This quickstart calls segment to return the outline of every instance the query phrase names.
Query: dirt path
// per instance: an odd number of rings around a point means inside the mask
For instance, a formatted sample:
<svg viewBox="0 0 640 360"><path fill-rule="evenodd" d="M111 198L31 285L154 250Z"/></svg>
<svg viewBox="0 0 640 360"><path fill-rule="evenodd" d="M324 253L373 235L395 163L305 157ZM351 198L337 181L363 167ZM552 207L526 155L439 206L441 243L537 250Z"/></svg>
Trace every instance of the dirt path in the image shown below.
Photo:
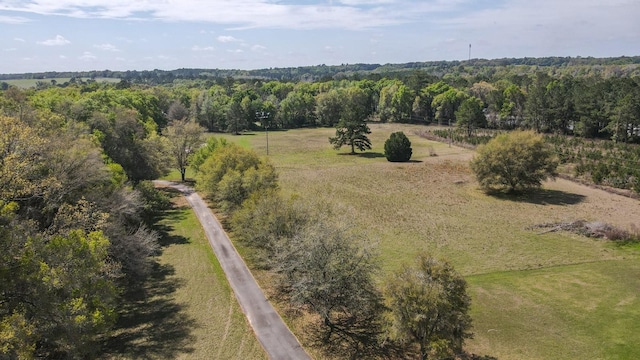
<svg viewBox="0 0 640 360"><path fill-rule="evenodd" d="M217 220L201 197L191 188L184 185L166 181L156 181L155 183L162 186L170 186L182 192L193 209L202 225L211 246L231 286L242 309L260 342L267 353L270 359L310 359L309 355L303 349L297 339L288 328L279 315L268 301L247 267Z"/></svg>

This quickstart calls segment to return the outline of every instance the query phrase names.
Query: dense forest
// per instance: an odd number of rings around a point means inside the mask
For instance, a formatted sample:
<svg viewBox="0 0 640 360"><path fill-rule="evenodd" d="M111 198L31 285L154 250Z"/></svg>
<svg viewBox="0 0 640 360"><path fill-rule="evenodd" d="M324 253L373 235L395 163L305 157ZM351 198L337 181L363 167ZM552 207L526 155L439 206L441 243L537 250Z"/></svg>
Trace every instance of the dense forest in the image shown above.
<svg viewBox="0 0 640 360"><path fill-rule="evenodd" d="M575 75L626 76L639 76L640 56L628 57L624 56L611 58L574 57L514 58L492 59L471 59L467 61L442 61L416 62L400 64L355 64L325 65L247 70L219 69L192 69L129 71L113 71L109 70L74 72L50 72L15 74L0 74L0 80L25 79L82 78L113 78L126 80L133 83L158 84L167 84L179 79L219 81L229 77L236 79L252 79L290 81L322 81L330 79L359 78L368 78L377 80L383 77L396 76L416 70L421 70L440 77L450 73L458 73L476 77L482 80L488 80L497 74L498 78L506 72L512 73L531 74L541 70Z"/></svg>
<svg viewBox="0 0 640 360"><path fill-rule="evenodd" d="M120 290L147 276L149 260L157 251L157 235L149 229L149 220L167 203L148 181L168 173L168 165L175 161L167 135L172 124L183 120L198 124L208 131L239 133L247 130L334 126L344 117L372 121L456 125L469 137L483 128L501 130L525 128L556 136L550 139L564 162L576 161L576 172L604 184L640 191L640 154L636 143L640 142L640 57L607 59L573 58L512 59L420 63L396 65L349 65L257 70L253 71L188 69L169 71L147 71L25 74L0 76L0 80L23 78L42 79L36 88L22 89L3 82L0 98L0 347L9 356L90 357L99 338L109 331L117 316ZM120 77L118 83L101 83L91 79L98 77ZM72 80L60 84L46 80L55 77L68 77ZM597 138L600 148L589 144Z"/></svg>

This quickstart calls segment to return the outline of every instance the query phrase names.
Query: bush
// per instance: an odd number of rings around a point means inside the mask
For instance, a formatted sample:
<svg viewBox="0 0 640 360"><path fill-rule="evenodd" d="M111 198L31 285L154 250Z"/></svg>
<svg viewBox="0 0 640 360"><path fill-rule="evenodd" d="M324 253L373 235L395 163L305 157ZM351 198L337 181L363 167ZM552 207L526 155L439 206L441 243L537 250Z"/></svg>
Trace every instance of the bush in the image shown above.
<svg viewBox="0 0 640 360"><path fill-rule="evenodd" d="M411 157L412 153L411 143L403 132L393 132L390 136L385 142L384 147L385 151L385 155L388 161L393 162L404 162L408 161Z"/></svg>
<svg viewBox="0 0 640 360"><path fill-rule="evenodd" d="M542 136L530 131L518 131L499 135L485 145L478 148L477 154L470 164L482 188L492 191L505 191L509 192L522 191L541 186L542 181L549 177L555 177L558 163Z"/></svg>

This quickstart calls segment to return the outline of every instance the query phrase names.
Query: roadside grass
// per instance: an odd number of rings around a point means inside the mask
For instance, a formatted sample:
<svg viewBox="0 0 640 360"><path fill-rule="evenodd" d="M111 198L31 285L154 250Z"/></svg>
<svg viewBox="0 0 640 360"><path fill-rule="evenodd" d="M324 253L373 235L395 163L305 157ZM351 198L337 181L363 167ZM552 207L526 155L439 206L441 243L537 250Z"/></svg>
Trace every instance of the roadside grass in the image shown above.
<svg viewBox="0 0 640 360"><path fill-rule="evenodd" d="M640 333L635 325L638 319L639 247L620 247L608 241L587 238L563 232L541 234L527 228L537 224L581 219L607 222L625 228L632 224L640 227L640 208L637 201L586 187L564 180L545 183L543 189L527 196L507 197L490 196L481 191L467 165L473 151L423 139L414 134L424 126L396 124L371 124L373 149L363 154L346 155L350 149L333 150L328 141L334 129L304 129L269 133L269 159L279 170L280 186L285 194L297 194L304 198L321 198L344 210L339 216L352 219L358 228L378 244L383 273L381 280L423 250L447 259L470 281L476 337L467 346L469 351L502 359L553 358L640 358ZM411 140L414 154L410 163L389 163L383 156L383 144L392 132L402 130ZM217 135L253 148L260 154L266 155L266 136L256 133L250 136ZM305 320L289 320L290 325L303 341ZM600 304L592 311L579 312L594 299ZM519 299L527 303L520 311ZM629 305L607 308L621 302ZM268 287L268 276L262 286Z"/></svg>
<svg viewBox="0 0 640 360"><path fill-rule="evenodd" d="M130 289L126 294L127 304L114 335L105 344L102 359L267 359L265 354L240 308L221 268L211 249L200 224L183 197L173 197L176 207L168 212L159 222L157 228L162 235L162 250L150 279L141 286Z"/></svg>

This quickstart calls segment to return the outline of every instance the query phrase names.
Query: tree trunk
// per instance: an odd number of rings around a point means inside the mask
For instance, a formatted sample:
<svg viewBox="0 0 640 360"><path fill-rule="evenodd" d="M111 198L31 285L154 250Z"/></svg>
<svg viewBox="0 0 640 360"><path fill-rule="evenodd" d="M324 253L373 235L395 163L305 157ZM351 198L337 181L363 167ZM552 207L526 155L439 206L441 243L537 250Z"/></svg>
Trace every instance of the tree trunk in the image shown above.
<svg viewBox="0 0 640 360"><path fill-rule="evenodd" d="M180 169L181 177L181 181L184 182L185 182L186 168L182 168Z"/></svg>
<svg viewBox="0 0 640 360"><path fill-rule="evenodd" d="M351 142L351 154L355 154L355 147L354 142Z"/></svg>

